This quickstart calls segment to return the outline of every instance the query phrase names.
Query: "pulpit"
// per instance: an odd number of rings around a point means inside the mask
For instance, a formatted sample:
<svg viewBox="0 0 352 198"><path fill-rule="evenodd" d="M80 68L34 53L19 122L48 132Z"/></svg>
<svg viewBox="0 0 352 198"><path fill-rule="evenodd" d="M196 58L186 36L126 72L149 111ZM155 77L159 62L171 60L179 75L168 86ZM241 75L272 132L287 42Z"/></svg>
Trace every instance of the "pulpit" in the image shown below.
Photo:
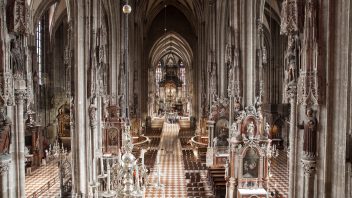
<svg viewBox="0 0 352 198"><path fill-rule="evenodd" d="M44 140L42 127L35 122L35 112L31 111L28 111L28 116L26 122L26 126L25 133L26 139L25 146L29 147L30 148L30 152L32 156L31 159L31 166L39 166L41 165L41 161L44 156L43 141Z"/></svg>
<svg viewBox="0 0 352 198"><path fill-rule="evenodd" d="M70 148L71 142L71 134L70 115L70 106L68 102L65 102L64 104L59 107L58 112L57 118L58 124L57 132L58 136L64 145L65 148Z"/></svg>
<svg viewBox="0 0 352 198"><path fill-rule="evenodd" d="M106 118L104 126L103 148L104 153L112 153L116 154L118 153L118 149L121 148L122 140L121 136L122 134L123 121L119 115L120 108L116 105L109 105L106 109L108 113L108 115Z"/></svg>
<svg viewBox="0 0 352 198"><path fill-rule="evenodd" d="M27 127L26 132L30 134L31 134L31 151L33 156L32 159L32 166L39 166L41 165L41 161L44 156L43 142L44 138L42 132L42 127L38 125L33 126Z"/></svg>
<svg viewBox="0 0 352 198"><path fill-rule="evenodd" d="M215 101L214 101L211 107L211 112L208 123L208 131L209 136L208 141L207 159L209 159L206 166L215 167L223 167L229 155L228 149L229 125L229 101L226 99L219 98Z"/></svg>

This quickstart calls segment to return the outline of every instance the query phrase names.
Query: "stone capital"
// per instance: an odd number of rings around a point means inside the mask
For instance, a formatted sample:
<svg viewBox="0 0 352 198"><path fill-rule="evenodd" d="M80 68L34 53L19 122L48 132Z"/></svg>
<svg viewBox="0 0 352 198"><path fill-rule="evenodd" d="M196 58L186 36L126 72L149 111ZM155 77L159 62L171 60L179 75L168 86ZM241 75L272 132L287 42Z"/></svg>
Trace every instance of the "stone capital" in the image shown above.
<svg viewBox="0 0 352 198"><path fill-rule="evenodd" d="M290 83L292 84L287 85L287 89L286 91L289 99L295 99L297 96L297 87L296 83L292 82Z"/></svg>
<svg viewBox="0 0 352 198"><path fill-rule="evenodd" d="M207 123L208 126L214 126L215 122L216 121L210 120L208 120Z"/></svg>
<svg viewBox="0 0 352 198"><path fill-rule="evenodd" d="M230 177L229 181L230 185L234 185L235 187L237 184L237 179L233 177Z"/></svg>
<svg viewBox="0 0 352 198"><path fill-rule="evenodd" d="M303 159L301 160L304 172L304 175L310 177L314 176L314 175L316 171L316 161L314 160L307 160Z"/></svg>
<svg viewBox="0 0 352 198"><path fill-rule="evenodd" d="M8 172L11 161L11 159L9 155L3 155L1 156L0 157L0 174L1 176L5 174L7 174L7 172Z"/></svg>
<svg viewBox="0 0 352 198"><path fill-rule="evenodd" d="M24 98L25 100L26 94L26 90L24 89L15 89L15 99L16 103L22 102L23 103Z"/></svg>

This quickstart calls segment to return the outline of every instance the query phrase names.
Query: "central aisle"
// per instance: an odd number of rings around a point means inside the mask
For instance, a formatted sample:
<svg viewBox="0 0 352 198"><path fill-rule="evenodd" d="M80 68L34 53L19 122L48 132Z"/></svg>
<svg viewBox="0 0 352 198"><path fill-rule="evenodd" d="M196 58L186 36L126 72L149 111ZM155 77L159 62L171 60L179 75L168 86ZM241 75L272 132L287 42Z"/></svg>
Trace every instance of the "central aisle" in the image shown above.
<svg viewBox="0 0 352 198"><path fill-rule="evenodd" d="M186 197L187 193L186 187L186 183L184 171L184 167L182 159L182 153L181 146L180 142L178 138L179 128L178 124L169 124L165 122L164 124L157 157L157 160L153 169L150 174L149 178L149 182L150 186L147 188L145 197L152 198L163 197L163 190L157 188L153 186L158 184L158 157L160 162L160 168L161 176L160 183L164 186L165 198L173 198Z"/></svg>

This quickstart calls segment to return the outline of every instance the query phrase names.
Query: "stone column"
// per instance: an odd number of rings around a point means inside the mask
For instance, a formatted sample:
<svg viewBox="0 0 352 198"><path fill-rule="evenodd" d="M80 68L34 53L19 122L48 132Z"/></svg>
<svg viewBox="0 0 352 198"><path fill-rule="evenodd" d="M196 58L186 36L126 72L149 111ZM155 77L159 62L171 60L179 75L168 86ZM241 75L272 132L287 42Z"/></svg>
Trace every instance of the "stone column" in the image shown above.
<svg viewBox="0 0 352 198"><path fill-rule="evenodd" d="M97 136L96 134L97 142L96 150L100 153L102 152L102 144L103 144L102 140L103 132L102 130L103 126L102 122L103 118L102 116L104 111L104 107L102 103L103 99L104 101L103 96L98 96L97 99Z"/></svg>
<svg viewBox="0 0 352 198"><path fill-rule="evenodd" d="M9 196L10 191L9 188L10 183L9 185L8 178L12 175L9 175L9 168L11 161L11 156L6 154L0 156L0 177L1 175L0 184L0 189L1 187L0 194L1 195L0 197L4 198L8 198Z"/></svg>
<svg viewBox="0 0 352 198"><path fill-rule="evenodd" d="M314 183L316 168L316 162L317 161L313 160L302 159L303 168L304 172L304 198L309 198L314 197Z"/></svg>
<svg viewBox="0 0 352 198"><path fill-rule="evenodd" d="M288 93L290 105L290 119L289 140L289 198L293 198L296 197L295 194L295 189L296 167L295 169L296 161L296 140L295 136L296 132L296 115L297 105L296 107L297 101L297 87L295 83L293 83L289 86Z"/></svg>
<svg viewBox="0 0 352 198"><path fill-rule="evenodd" d="M10 131L12 135L11 136L11 142L9 150L10 157L11 155L12 162L14 162L16 156L15 151L16 143L15 145L16 139L15 126L16 126L14 122L13 121L15 121L14 106L14 101L11 101L10 106L7 106L7 116L9 117L12 122L12 125ZM9 166L9 175L12 176L8 178L9 186L8 184L9 196L11 198L15 198L17 193L16 188L16 180L17 176L16 165L15 163L11 163Z"/></svg>
<svg viewBox="0 0 352 198"><path fill-rule="evenodd" d="M230 178L228 182L229 183L228 187L229 189L227 198L236 198L237 196L237 188L238 184L239 170L241 169L237 168L240 166L239 158L241 147L241 141L238 140L233 137L230 143L231 144L230 163Z"/></svg>
<svg viewBox="0 0 352 198"><path fill-rule="evenodd" d="M256 22L257 18L256 13L257 1L244 1L247 2L243 4L241 0L242 7L245 11L241 12L240 17L244 20L241 20L240 28L240 34L241 58L240 57L242 68L242 73L243 82L242 86L243 94L243 102L246 106L253 105L255 101L255 97L256 77L255 78L256 70L256 58L257 60L256 51L256 34L257 36L256 29Z"/></svg>
<svg viewBox="0 0 352 198"><path fill-rule="evenodd" d="M90 146L91 150L87 152L91 152L91 158L90 160L92 165L91 166L91 180L90 182L92 186L96 186L97 180L96 161L97 158L96 157L99 151L97 148L98 148L97 132L98 132L97 127L97 108L95 105L95 101L90 105L89 110L89 116L91 132ZM95 193L94 191L93 194Z"/></svg>
<svg viewBox="0 0 352 198"><path fill-rule="evenodd" d="M89 174L88 170L89 160L87 157L89 144L87 137L89 135L89 125L87 117L87 85L87 70L88 72L87 58L89 55L88 41L90 37L89 30L91 24L88 19L90 18L89 11L91 4L86 0L80 1L73 1L73 13L76 13L73 17L73 32L74 64L74 106L73 110L74 114L74 132L71 140L72 144L72 163L73 167L72 171L73 175L72 182L72 192L84 197L88 195L88 180Z"/></svg>
<svg viewBox="0 0 352 198"><path fill-rule="evenodd" d="M17 193L18 197L25 197L25 163L24 150L25 142L24 144L25 139L24 130L24 120L23 116L24 112L24 99L26 92L24 88L25 81L21 82L16 82L18 83L15 90L15 95L16 109L15 113L16 121L16 128L15 132L17 137L16 142L13 142L16 144L15 149L15 156L16 154L15 160L17 175L16 181L17 183Z"/></svg>
<svg viewBox="0 0 352 198"><path fill-rule="evenodd" d="M232 176L229 180L229 184L228 197L226 198L236 198L237 196L237 182L235 178L233 177Z"/></svg>
<svg viewBox="0 0 352 198"><path fill-rule="evenodd" d="M208 145L206 157L206 164L208 167L213 165L213 146L214 126L215 122L211 120L210 119L207 123L208 127Z"/></svg>

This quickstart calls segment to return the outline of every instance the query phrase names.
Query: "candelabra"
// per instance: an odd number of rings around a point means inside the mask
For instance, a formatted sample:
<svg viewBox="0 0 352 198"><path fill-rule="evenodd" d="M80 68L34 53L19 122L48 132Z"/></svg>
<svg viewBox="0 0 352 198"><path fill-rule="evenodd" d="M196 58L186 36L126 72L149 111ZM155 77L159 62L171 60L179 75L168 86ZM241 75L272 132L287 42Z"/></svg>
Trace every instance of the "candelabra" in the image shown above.
<svg viewBox="0 0 352 198"><path fill-rule="evenodd" d="M136 158L132 153L133 146L132 141L130 134L130 126L126 125L123 132L123 141L122 150L123 154L121 156L121 152L119 149L117 156L107 155L103 155L100 160L101 164L101 174L99 177L106 181L106 189L99 194L103 197L143 197L146 186L145 182L147 176L147 172L146 168L144 164L144 156L145 150L141 150L141 157L140 155L141 162L139 162L139 158ZM105 172L105 168L106 166L106 175ZM106 164L104 167L104 161Z"/></svg>
<svg viewBox="0 0 352 198"><path fill-rule="evenodd" d="M53 145L50 144L49 146L49 150L47 151L46 152L47 158L50 160L54 160L59 158L60 154L66 154L67 152L67 151L64 147L62 143L60 148L60 146L58 142L58 141L57 139Z"/></svg>
<svg viewBox="0 0 352 198"><path fill-rule="evenodd" d="M267 168L268 168L267 176L268 178L267 193L267 197L269 197L270 191L270 177L272 176L271 173L271 162L272 158L277 158L279 154L278 149L277 150L276 145L271 145L271 140L269 140L268 145L267 143L266 148L262 149L265 150L265 154L267 159L268 164Z"/></svg>

